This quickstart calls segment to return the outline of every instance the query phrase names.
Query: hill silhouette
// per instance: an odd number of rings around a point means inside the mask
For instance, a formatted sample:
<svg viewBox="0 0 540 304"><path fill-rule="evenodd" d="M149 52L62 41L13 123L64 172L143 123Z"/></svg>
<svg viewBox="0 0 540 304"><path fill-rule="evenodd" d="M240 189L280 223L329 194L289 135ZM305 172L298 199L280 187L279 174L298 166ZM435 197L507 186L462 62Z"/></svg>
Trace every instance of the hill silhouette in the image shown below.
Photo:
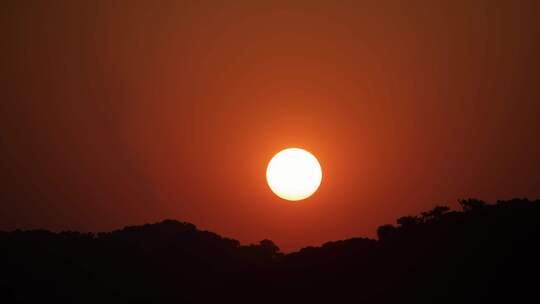
<svg viewBox="0 0 540 304"><path fill-rule="evenodd" d="M222 237L214 233L197 229L193 224L171 220L97 234L68 231L57 233L41 230L0 232L0 302L5 303L233 303L383 303L414 302L418 303L491 302L505 300L516 302L535 302L539 299L536 289L540 267L539 256L540 200L516 199L489 204L477 199L459 200L463 211L452 211L444 206L438 206L417 216L405 216L398 219L395 225L382 225L377 231L378 239L356 238L326 243L319 247L306 247L297 252L284 255L270 239L251 245L242 245L236 240Z"/></svg>

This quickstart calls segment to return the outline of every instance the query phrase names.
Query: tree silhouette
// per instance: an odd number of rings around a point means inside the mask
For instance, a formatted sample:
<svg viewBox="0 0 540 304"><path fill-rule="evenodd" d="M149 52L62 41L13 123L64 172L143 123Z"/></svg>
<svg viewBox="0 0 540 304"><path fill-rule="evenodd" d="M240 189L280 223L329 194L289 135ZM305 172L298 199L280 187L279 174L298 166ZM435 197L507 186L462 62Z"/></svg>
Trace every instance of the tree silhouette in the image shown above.
<svg viewBox="0 0 540 304"><path fill-rule="evenodd" d="M404 216L397 219L397 223L402 227L406 228L408 227L412 227L420 223L421 223L421 219L419 217L415 216Z"/></svg>
<svg viewBox="0 0 540 304"><path fill-rule="evenodd" d="M263 239L265 240L260 241L259 245L262 249L262 250L266 252L270 255L274 256L278 254L280 250L278 246L272 241L267 239Z"/></svg>
<svg viewBox="0 0 540 304"><path fill-rule="evenodd" d="M397 226L383 225L377 229L378 240L359 238L328 242L319 247L306 247L297 252L283 254L273 241L265 239L256 244L242 245L236 240L222 237L212 232L199 230L192 224L171 220L139 226L131 226L115 231L95 234L70 231L55 233L43 230L0 232L0 299L2 303L94 303L98 302L129 303L344 303L352 302L379 303L411 302L420 303L472 302L485 303L500 301L523 303L537 300L536 281L527 278L540 274L540 250L537 245L540 238L540 200L515 199L489 204L477 199L458 200L464 211L450 211L448 207L438 206L417 216L398 217Z"/></svg>
<svg viewBox="0 0 540 304"><path fill-rule="evenodd" d="M421 217L423 221L427 221L436 220L440 219L444 214L450 210L450 208L446 206L437 206L432 209L432 210L424 212L421 213Z"/></svg>
<svg viewBox="0 0 540 304"><path fill-rule="evenodd" d="M469 198L470 199L466 199L458 200L458 201L463 210L467 212L480 210L481 209L487 205L486 202L477 199Z"/></svg>
<svg viewBox="0 0 540 304"><path fill-rule="evenodd" d="M394 236L397 230L398 229L394 226L390 224L386 224L379 227L378 227L377 231L377 235L380 241L381 240L386 240Z"/></svg>

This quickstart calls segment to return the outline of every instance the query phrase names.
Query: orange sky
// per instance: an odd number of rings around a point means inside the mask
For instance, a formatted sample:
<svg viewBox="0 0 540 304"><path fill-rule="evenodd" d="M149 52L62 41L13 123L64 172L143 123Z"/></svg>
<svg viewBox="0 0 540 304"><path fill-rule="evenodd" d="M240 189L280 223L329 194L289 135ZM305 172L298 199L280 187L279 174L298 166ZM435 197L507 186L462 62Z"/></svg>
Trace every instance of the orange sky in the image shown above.
<svg viewBox="0 0 540 304"><path fill-rule="evenodd" d="M455 207L457 198L477 197L488 200L540 196L540 122L539 5L534 1L291 1L105 1L3 2L0 15L3 43L1 60L3 85L0 108L0 166L3 189L0 193L0 229L29 228L107 230L169 218L179 219L247 243L270 238L287 251L332 240L356 236L374 236L376 227L403 215L414 214L440 203ZM281 149L293 146L305 148L319 157L325 175L320 189L313 197L298 203L284 202L271 193L265 181L266 163Z"/></svg>

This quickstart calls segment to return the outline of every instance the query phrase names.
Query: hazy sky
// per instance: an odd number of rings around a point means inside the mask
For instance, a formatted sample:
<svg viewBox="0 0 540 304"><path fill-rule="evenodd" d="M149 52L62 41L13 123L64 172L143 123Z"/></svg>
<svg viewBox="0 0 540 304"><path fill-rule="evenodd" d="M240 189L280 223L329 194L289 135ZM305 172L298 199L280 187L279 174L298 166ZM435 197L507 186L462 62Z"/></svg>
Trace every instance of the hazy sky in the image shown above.
<svg viewBox="0 0 540 304"><path fill-rule="evenodd" d="M0 94L0 229L28 228L105 230L175 218L247 243L269 238L286 250L354 236L374 236L377 227L403 215L414 214L442 203L455 207L457 198L505 199L515 197L540 198L540 47L540 5L538 1L465 1L2 1L0 12L2 90ZM269 190L264 177L267 163L276 152L290 146L303 147L319 157L324 175L321 187L313 197L298 203L282 201Z"/></svg>

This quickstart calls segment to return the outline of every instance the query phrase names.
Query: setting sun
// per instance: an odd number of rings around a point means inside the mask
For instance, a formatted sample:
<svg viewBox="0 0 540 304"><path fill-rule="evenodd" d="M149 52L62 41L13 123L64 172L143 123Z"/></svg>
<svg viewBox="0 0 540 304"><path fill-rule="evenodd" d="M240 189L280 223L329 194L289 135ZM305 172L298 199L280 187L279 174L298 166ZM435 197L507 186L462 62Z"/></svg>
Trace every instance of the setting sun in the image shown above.
<svg viewBox="0 0 540 304"><path fill-rule="evenodd" d="M320 164L314 155L305 150L297 148L288 148L276 154L271 160L268 165L266 173L267 181L269 186L274 193L281 198L292 201L298 201L309 197L317 190L320 185L322 178L322 172Z"/></svg>

